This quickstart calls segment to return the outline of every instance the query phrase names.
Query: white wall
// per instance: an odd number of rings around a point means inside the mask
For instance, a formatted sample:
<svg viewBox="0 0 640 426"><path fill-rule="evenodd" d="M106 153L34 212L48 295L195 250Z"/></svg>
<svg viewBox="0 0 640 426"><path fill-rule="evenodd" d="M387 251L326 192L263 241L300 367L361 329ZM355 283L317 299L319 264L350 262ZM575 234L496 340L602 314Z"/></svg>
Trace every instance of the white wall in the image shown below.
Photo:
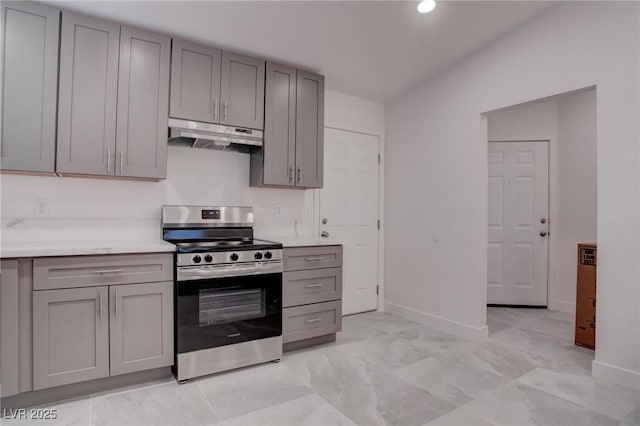
<svg viewBox="0 0 640 426"><path fill-rule="evenodd" d="M577 259L576 247L579 242L597 242L597 160L596 91L589 91L559 98L558 103L558 155L556 188L557 210L557 221L551 240L555 244L556 256L555 275L550 293L552 307L575 312Z"/></svg>
<svg viewBox="0 0 640 426"><path fill-rule="evenodd" d="M212 150L169 147L167 179L157 182L126 180L4 174L0 176L2 233L2 240L41 240L45 238L69 238L72 232L74 239L102 238L105 233L121 238L140 239L153 238L159 236L160 208L163 204L247 205L255 207L255 235L272 236L294 236L294 223L300 235L309 235L317 233L317 191L257 188L249 187L249 155ZM348 129L384 135L384 108L382 104L327 90L325 100L325 116L327 125L341 126ZM37 198L49 200L49 216L46 220L34 218L34 202ZM275 205L281 205L281 216L276 216Z"/></svg>
<svg viewBox="0 0 640 426"><path fill-rule="evenodd" d="M148 237L149 228L157 230L160 222L160 207L164 204L237 205L249 205L254 207L256 220L255 231L262 234L293 234L294 221L298 221L300 233L313 233L313 191L254 188L249 188L249 155L211 150L169 147L167 179L160 182L43 176L3 175L1 184L2 194L2 218L4 223L17 218L27 218L31 219L5 231L2 239L24 238L23 229L48 230L59 227L73 229L86 223L103 222L101 226L116 228L123 222L139 222L141 235L133 231L131 239ZM33 220L34 210L34 199L49 199L49 220ZM281 216L275 217L275 204L281 204ZM34 238L42 238L36 233Z"/></svg>
<svg viewBox="0 0 640 426"><path fill-rule="evenodd" d="M387 308L461 334L481 338L486 335L487 187L487 125L482 113L591 86L597 86L598 236L599 251L597 348L593 374L640 390L640 313L639 184L639 33L640 4L631 2L562 2L528 24L387 105L386 256ZM439 242L431 239L433 232L441 233Z"/></svg>
<svg viewBox="0 0 640 426"><path fill-rule="evenodd" d="M548 304L550 309L575 313L576 281L576 243L581 242L594 242L596 238L596 175L596 90L588 90L507 108L487 114L489 141L549 140L550 163L549 178L550 220Z"/></svg>

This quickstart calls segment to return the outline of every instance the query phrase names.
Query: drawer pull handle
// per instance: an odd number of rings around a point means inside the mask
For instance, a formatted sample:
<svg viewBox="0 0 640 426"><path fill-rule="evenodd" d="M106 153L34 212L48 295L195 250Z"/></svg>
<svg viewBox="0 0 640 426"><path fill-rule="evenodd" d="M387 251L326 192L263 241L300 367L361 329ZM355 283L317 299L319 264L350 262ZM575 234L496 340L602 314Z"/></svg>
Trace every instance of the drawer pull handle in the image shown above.
<svg viewBox="0 0 640 426"><path fill-rule="evenodd" d="M305 320L305 323L310 324L308 323L313 323L321 321L321 318L312 318L314 319Z"/></svg>
<svg viewBox="0 0 640 426"><path fill-rule="evenodd" d="M226 337L230 338L237 337L241 335L241 333L232 333L234 334L230 334Z"/></svg>
<svg viewBox="0 0 640 426"><path fill-rule="evenodd" d="M305 285L305 288L315 288L324 286L324 283L319 283L317 284L309 284Z"/></svg>
<svg viewBox="0 0 640 426"><path fill-rule="evenodd" d="M307 261L311 262L312 261L319 261L325 259L322 257L305 257L304 260Z"/></svg>
<svg viewBox="0 0 640 426"><path fill-rule="evenodd" d="M117 273L125 271L122 269L111 269L109 270L96 270L92 272L95 274L102 274Z"/></svg>

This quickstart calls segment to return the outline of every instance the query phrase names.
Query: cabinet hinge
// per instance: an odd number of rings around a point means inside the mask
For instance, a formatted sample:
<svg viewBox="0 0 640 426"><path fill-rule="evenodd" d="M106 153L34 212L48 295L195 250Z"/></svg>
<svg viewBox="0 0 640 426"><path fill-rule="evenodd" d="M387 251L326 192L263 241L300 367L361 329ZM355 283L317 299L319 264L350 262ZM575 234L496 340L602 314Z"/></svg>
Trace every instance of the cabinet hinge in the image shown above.
<svg viewBox="0 0 640 426"><path fill-rule="evenodd" d="M380 230L380 221L378 218L377 223L377 229Z"/></svg>

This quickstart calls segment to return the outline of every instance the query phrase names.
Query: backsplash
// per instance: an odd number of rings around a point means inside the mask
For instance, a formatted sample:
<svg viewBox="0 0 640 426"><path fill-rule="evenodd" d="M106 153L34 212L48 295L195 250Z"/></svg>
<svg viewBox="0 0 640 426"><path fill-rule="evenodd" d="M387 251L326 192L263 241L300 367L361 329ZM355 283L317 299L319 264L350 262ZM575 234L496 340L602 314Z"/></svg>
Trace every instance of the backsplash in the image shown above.
<svg viewBox="0 0 640 426"><path fill-rule="evenodd" d="M165 204L218 205L242 205L253 206L255 214L255 235L288 236L301 235L314 234L314 191L259 188L249 188L249 155L212 150L183 148L169 146L167 179L159 182L88 178L16 175L5 174L0 177L1 197L1 225L3 241L33 241L63 238L76 240L105 239L141 239L158 238L161 206ZM38 213L35 200L45 200L49 210L45 215Z"/></svg>

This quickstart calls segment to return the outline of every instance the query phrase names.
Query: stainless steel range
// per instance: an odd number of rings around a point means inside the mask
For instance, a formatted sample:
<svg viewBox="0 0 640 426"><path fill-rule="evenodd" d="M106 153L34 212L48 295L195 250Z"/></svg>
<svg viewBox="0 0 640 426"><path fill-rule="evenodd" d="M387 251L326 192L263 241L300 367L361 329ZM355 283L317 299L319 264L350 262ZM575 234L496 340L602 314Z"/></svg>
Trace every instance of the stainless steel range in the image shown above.
<svg viewBox="0 0 640 426"><path fill-rule="evenodd" d="M282 357L282 244L253 239L253 210L248 207L164 206L162 210L163 239L176 245L175 288L175 335L176 349L175 372L178 381L257 363L278 360Z"/></svg>

